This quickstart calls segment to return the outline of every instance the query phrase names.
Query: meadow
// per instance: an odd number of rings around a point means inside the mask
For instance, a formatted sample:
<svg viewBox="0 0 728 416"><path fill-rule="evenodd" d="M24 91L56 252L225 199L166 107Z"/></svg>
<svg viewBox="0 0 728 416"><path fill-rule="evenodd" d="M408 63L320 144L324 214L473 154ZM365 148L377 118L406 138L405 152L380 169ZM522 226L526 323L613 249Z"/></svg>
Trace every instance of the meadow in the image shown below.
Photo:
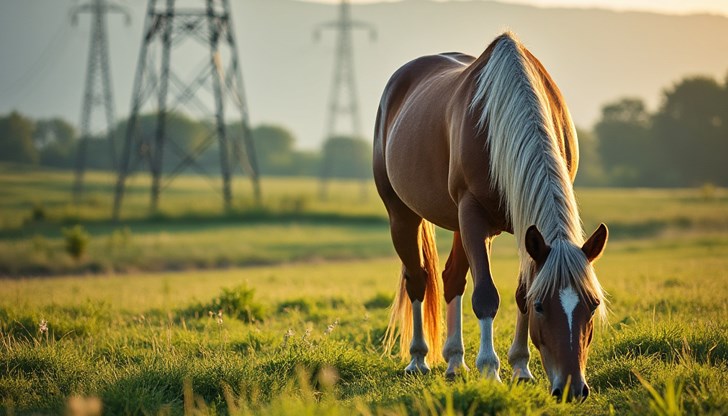
<svg viewBox="0 0 728 416"><path fill-rule="evenodd" d="M728 408L728 192L714 188L667 190L576 189L587 232L603 221L611 227L610 242L596 269L610 299L609 323L596 331L586 375L593 394L583 403L558 403L549 395L546 378L533 346L531 367L538 382L531 384L513 384L506 356L514 331L517 259L511 235L496 238L492 268L503 301L495 325L495 345L502 362L502 384L480 379L476 371L447 383L442 362L426 377L405 376L400 358L383 355L381 341L400 268L389 241L385 212L369 183L367 199L362 199L359 182L333 182L329 200L320 202L315 179L265 178L263 205L252 204L246 182L237 178L234 210L223 213L219 194L203 180L190 177L173 184L163 196L160 213L146 213L146 178L134 178L121 223L109 222L111 177L102 173L89 174L89 194L78 207L69 201L70 173L0 167L0 389L0 414L232 414L236 415L327 414L399 415L470 414L727 414ZM65 252L63 229L80 223L89 234L88 250L76 261ZM466 295L463 315L467 365L474 370L479 330ZM450 239L447 232L437 233L443 264Z"/></svg>

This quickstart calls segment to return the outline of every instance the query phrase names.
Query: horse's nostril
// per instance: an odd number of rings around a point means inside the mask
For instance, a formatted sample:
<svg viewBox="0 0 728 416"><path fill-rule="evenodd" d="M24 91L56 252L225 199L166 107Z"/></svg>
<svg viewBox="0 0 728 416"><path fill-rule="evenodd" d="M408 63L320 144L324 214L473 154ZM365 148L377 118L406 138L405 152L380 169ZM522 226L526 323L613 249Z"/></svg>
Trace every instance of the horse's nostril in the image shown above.
<svg viewBox="0 0 728 416"><path fill-rule="evenodd" d="M562 395L562 390L559 388L555 388L552 392L552 396L557 397L555 398L560 399Z"/></svg>
<svg viewBox="0 0 728 416"><path fill-rule="evenodd" d="M583 399L586 399L589 395L590 390L588 386L585 383L582 390L582 395Z"/></svg>

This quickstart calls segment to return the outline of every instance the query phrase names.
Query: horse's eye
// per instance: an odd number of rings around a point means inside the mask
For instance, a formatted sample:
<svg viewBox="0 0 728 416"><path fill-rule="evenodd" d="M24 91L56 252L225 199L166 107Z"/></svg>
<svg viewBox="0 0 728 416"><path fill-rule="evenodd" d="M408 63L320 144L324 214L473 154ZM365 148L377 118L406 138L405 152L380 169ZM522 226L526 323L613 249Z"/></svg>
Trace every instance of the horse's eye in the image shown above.
<svg viewBox="0 0 728 416"><path fill-rule="evenodd" d="M536 312L540 314L543 313L543 307L542 302L538 301L537 301L535 302L534 303L534 308Z"/></svg>
<svg viewBox="0 0 728 416"><path fill-rule="evenodd" d="M597 301L591 306L590 307L590 312L592 317L593 317L596 311L600 305L600 301L599 300L595 300Z"/></svg>

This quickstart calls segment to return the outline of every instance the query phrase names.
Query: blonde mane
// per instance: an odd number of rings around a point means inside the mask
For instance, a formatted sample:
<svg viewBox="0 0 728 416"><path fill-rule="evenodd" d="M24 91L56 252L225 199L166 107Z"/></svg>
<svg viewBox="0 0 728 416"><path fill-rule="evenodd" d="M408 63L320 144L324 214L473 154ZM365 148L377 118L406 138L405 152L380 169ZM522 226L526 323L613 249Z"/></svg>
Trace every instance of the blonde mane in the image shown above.
<svg viewBox="0 0 728 416"><path fill-rule="evenodd" d="M486 127L490 161L490 174L503 201L517 241L521 262L521 276L533 276L535 265L525 248L524 239L527 228L535 224L551 248L548 258L538 274L532 279L528 293L529 300L542 299L571 284L584 297L600 301L599 314L603 316L604 294L593 270L580 248L585 240L568 169L557 142L557 137L547 91L537 68L524 52L526 48L509 31L496 40L490 57L477 76L477 85L469 108L478 118L478 127L482 132ZM573 129L573 124L566 127Z"/></svg>

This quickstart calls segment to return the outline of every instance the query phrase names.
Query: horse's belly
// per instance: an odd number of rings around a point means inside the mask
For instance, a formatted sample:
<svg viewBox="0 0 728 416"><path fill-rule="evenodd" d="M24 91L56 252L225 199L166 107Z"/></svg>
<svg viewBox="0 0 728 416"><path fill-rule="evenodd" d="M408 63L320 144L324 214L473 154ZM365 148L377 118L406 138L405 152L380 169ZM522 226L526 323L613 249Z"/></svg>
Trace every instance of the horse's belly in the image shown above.
<svg viewBox="0 0 728 416"><path fill-rule="evenodd" d="M444 146L438 140L423 137L411 140L392 134L386 145L385 156L388 177L392 187L401 200L411 209L422 217L438 226L451 230L458 230L458 215L457 206L450 196L448 189L448 151L446 142Z"/></svg>

